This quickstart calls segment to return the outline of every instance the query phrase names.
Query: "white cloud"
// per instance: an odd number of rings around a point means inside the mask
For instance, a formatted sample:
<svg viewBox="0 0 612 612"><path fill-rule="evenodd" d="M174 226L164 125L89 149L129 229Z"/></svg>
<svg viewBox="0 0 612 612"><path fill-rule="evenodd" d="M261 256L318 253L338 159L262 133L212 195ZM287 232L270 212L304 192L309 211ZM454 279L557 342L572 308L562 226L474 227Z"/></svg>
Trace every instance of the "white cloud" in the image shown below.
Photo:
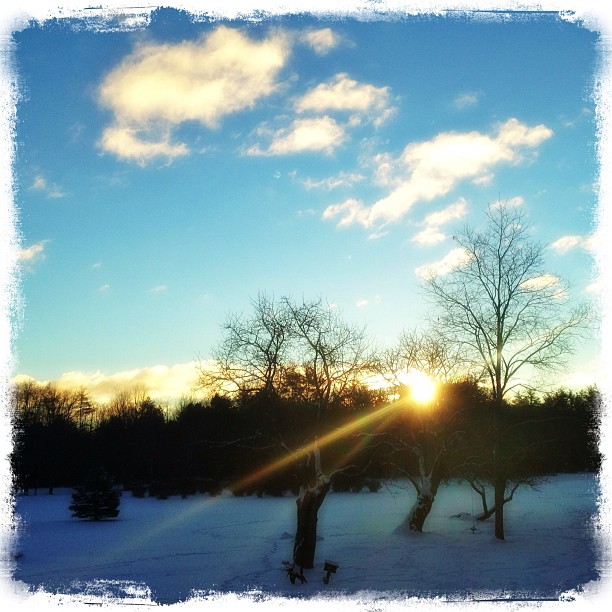
<svg viewBox="0 0 612 612"><path fill-rule="evenodd" d="M368 240L376 240L381 238L387 235L389 232L388 230L380 229L370 233L367 235Z"/></svg>
<svg viewBox="0 0 612 612"><path fill-rule="evenodd" d="M39 175L37 176L36 176L31 186L30 187L31 190L43 191L47 189L47 183L45 178Z"/></svg>
<svg viewBox="0 0 612 612"><path fill-rule="evenodd" d="M198 377L197 363L192 361L169 366L161 365L132 369L109 374L98 371L91 372L73 371L65 373L53 382L60 387L76 388L85 387L95 401L102 403L109 401L119 392L135 388L144 388L152 399L157 400L176 399L192 393Z"/></svg>
<svg viewBox="0 0 612 612"><path fill-rule="evenodd" d="M188 148L184 143L171 144L170 139L170 132L164 129L165 135L154 140L149 139L152 135L149 130L122 126L112 126L104 130L100 143L101 147L106 151L114 154L118 157L134 161L143 166L156 158L165 158L170 160L190 153Z"/></svg>
<svg viewBox="0 0 612 612"><path fill-rule="evenodd" d="M32 271L35 264L41 261L45 258L45 246L48 240L43 240L39 242L18 250L17 254L17 258L25 270Z"/></svg>
<svg viewBox="0 0 612 612"><path fill-rule="evenodd" d="M524 198L520 196L517 196L503 200L500 199L491 205L491 208L502 208L500 207L509 208L516 208L524 204Z"/></svg>
<svg viewBox="0 0 612 612"><path fill-rule="evenodd" d="M363 298L359 298L356 303L357 308L362 308L367 307L369 303L368 299Z"/></svg>
<svg viewBox="0 0 612 612"><path fill-rule="evenodd" d="M430 201L446 195L461 182L468 180L474 182L491 175L493 170L501 164L517 164L525 160L526 152L533 152L537 146L552 136L553 131L541 124L532 128L514 119L508 119L493 135L476 132L450 132L440 133L431 140L408 144L398 159L393 160L387 155L379 156L383 167L379 175L391 189L391 193L369 206L359 202L357 207L354 200L332 205L325 210L324 219L339 217L338 225L358 223L369 229L375 225L398 221L418 202Z"/></svg>
<svg viewBox="0 0 612 612"><path fill-rule="evenodd" d="M366 178L363 174L357 173L340 172L338 175L317 180L310 178L303 179L301 182L307 190L316 189L322 189L328 191L342 187L349 187L357 183L362 181Z"/></svg>
<svg viewBox="0 0 612 612"><path fill-rule="evenodd" d="M188 41L174 44L164 43L141 43L115 68L107 74L99 89L99 102L114 114L114 124L106 128L100 141L101 148L122 158L144 164L158 157L172 159L189 151L185 143L171 143L172 129L184 122L195 121L208 128L216 128L225 116L253 107L260 98L270 95L278 89L277 77L287 60L289 53L288 38L277 30L262 41L252 40L236 29L221 26L194 42Z"/></svg>
<svg viewBox="0 0 612 612"><path fill-rule="evenodd" d="M519 285L528 290L533 290L535 291L543 289L549 289L555 287L559 285L560 281L559 277L551 274L544 274L539 276L528 279Z"/></svg>
<svg viewBox="0 0 612 612"><path fill-rule="evenodd" d="M596 251L598 239L595 235L586 236L578 235L567 235L561 237L550 244L549 247L560 254L565 254L576 248L580 248L592 252Z"/></svg>
<svg viewBox="0 0 612 612"><path fill-rule="evenodd" d="M246 155L284 155L305 152L321 152L330 154L344 142L346 136L344 128L328 115L318 118L299 119L292 122L289 127L271 130L265 126L260 126L257 131L257 136L271 141L266 148L256 145L247 149Z"/></svg>
<svg viewBox="0 0 612 612"><path fill-rule="evenodd" d="M447 237L441 231L439 227L451 221L464 217L467 211L467 203L464 198L460 198L458 201L439 211L433 212L426 216L423 222L425 228L413 236L410 240L422 245L433 245L442 241Z"/></svg>
<svg viewBox="0 0 612 612"><path fill-rule="evenodd" d="M164 293L166 292L168 288L165 284L162 284L151 288L148 292L154 294Z"/></svg>
<svg viewBox="0 0 612 612"><path fill-rule="evenodd" d="M476 92L465 92L460 94L454 99L453 103L456 108L461 110L467 108L472 107L478 104L480 95Z"/></svg>
<svg viewBox="0 0 612 612"><path fill-rule="evenodd" d="M339 44L339 36L330 28L322 28L324 29L311 30L303 34L302 39L308 45L319 55L325 55Z"/></svg>
<svg viewBox="0 0 612 612"><path fill-rule="evenodd" d="M110 286L109 284L104 284L100 286L97 291L101 293L105 293L109 291L111 287Z"/></svg>
<svg viewBox="0 0 612 612"><path fill-rule="evenodd" d="M433 212L426 216L425 220L425 224L429 226L438 226L460 218L464 217L467 211L467 203L464 198L460 198L458 201L439 211Z"/></svg>
<svg viewBox="0 0 612 612"><path fill-rule="evenodd" d="M550 244L550 248L551 248L559 253L566 253L575 248L583 243L583 237L578 235L568 235L560 238Z"/></svg>
<svg viewBox="0 0 612 612"><path fill-rule="evenodd" d="M20 250L18 254L18 260L25 262L32 262L44 258L44 250L47 239L34 244Z"/></svg>
<svg viewBox="0 0 612 612"><path fill-rule="evenodd" d="M357 222L367 227L368 208L360 200L356 200L351 198L341 203L328 206L323 213L323 219L330 219L339 216L341 217L338 223L338 227L347 226Z"/></svg>
<svg viewBox="0 0 612 612"><path fill-rule="evenodd" d="M584 292L590 294L599 295L603 291L604 285L601 280L596 280L585 287Z"/></svg>
<svg viewBox="0 0 612 612"><path fill-rule="evenodd" d="M362 117L370 118L375 125L379 125L388 119L394 111L390 104L390 92L388 87L377 87L370 84L359 83L341 72L328 82L319 84L297 101L295 105L296 112L301 113L310 112L319 113L343 111L357 114L352 121L352 125L358 125Z"/></svg>
<svg viewBox="0 0 612 612"><path fill-rule="evenodd" d="M601 239L601 235L598 233L585 237L582 243L583 248L593 253L599 250L602 244Z"/></svg>
<svg viewBox="0 0 612 612"><path fill-rule="evenodd" d="M443 241L446 237L446 235L440 231L440 229L436 226L428 226L416 234L410 240L421 245L434 245L439 243Z"/></svg>
<svg viewBox="0 0 612 612"><path fill-rule="evenodd" d="M364 121L370 121L377 126L390 117L394 110L389 104L389 91L387 87L377 87L350 79L346 74L338 74L328 82L319 84L295 102L295 111L300 117L284 127L273 129L266 124L261 124L253 134L259 142L246 150L246 155L284 155L309 151L330 154L346 140L348 129L358 126ZM330 114L341 112L349 115L341 124ZM262 140L270 144L261 145Z"/></svg>
<svg viewBox="0 0 612 612"><path fill-rule="evenodd" d="M453 249L439 261L426 264L415 269L415 273L421 278L426 279L445 275L457 268L466 264L471 260L471 256L468 251L460 247Z"/></svg>
<svg viewBox="0 0 612 612"><path fill-rule="evenodd" d="M42 192L47 198L54 199L59 199L65 197L66 193L56 184L51 184L41 175L37 175L28 189L34 191Z"/></svg>

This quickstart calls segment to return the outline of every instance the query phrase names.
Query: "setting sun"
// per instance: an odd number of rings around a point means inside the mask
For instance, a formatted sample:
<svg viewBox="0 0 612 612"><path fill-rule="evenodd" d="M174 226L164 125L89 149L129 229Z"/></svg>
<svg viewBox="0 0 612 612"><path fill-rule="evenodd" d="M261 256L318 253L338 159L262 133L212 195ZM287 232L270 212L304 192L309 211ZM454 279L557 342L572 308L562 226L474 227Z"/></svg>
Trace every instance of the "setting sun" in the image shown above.
<svg viewBox="0 0 612 612"><path fill-rule="evenodd" d="M403 381L410 389L411 396L414 401L425 404L431 401L435 394L436 386L434 380L426 374L416 369L411 369L405 376Z"/></svg>

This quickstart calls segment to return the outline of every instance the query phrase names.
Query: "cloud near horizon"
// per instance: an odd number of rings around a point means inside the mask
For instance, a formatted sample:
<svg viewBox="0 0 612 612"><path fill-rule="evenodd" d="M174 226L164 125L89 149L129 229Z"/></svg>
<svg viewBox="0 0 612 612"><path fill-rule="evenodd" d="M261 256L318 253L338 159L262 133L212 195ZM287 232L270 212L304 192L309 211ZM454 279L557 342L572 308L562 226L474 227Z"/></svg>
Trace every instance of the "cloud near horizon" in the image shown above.
<svg viewBox="0 0 612 612"><path fill-rule="evenodd" d="M209 129L217 128L225 116L253 107L258 100L275 92L280 87L277 78L280 71L286 64L290 51L288 37L277 30L261 41L251 40L237 29L222 26L193 42L187 41L176 44L144 43L139 45L115 68L107 74L98 91L100 104L111 110L114 116L114 123L105 129L99 144L102 149L124 159L144 164L154 158L164 157L171 160L188 152L187 144L172 141L172 130L183 122L194 121Z"/></svg>
<svg viewBox="0 0 612 612"><path fill-rule="evenodd" d="M89 372L76 371L66 372L56 379L51 381L36 381L42 384L52 383L61 388L68 388L77 389L83 387L88 391L94 401L105 404L120 392L132 389L136 387L145 389L151 399L159 401L174 401L186 396L195 395L195 387L198 375L198 363L193 361L169 366L161 365L139 368L108 374L99 371ZM15 382L35 379L22 374L15 377Z"/></svg>
<svg viewBox="0 0 612 612"><path fill-rule="evenodd" d="M390 189L389 194L370 205L353 198L328 206L323 213L323 219L336 219L339 227L358 224L367 229L400 221L417 202L428 202L446 195L464 180L480 184L490 181L496 168L503 164L515 165L524 161L528 153L534 154L537 147L553 135L552 130L544 125L530 127L512 118L499 125L494 134L484 134L476 131L466 132L442 132L430 140L408 144L396 160L386 154L377 155L376 161L381 164L377 171L379 182Z"/></svg>

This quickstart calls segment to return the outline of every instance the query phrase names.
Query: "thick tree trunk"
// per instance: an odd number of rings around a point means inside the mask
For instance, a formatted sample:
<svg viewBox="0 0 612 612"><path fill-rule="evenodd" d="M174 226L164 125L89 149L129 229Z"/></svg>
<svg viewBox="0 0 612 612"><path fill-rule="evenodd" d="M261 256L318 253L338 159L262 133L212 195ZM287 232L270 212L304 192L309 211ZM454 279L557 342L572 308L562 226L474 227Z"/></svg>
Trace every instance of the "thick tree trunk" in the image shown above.
<svg viewBox="0 0 612 612"><path fill-rule="evenodd" d="M297 509L297 526L293 552L294 564L299 567L309 569L314 567L314 561L317 537L318 512L331 486L331 479L322 472L320 453L315 439L314 452L315 484L311 486L302 486L296 501Z"/></svg>
<svg viewBox="0 0 612 612"><path fill-rule="evenodd" d="M410 509L402 524L399 526L398 531L403 532L413 531L414 532L422 532L425 521L431 511L442 477L442 460L447 450L442 449L436 457L430 474L426 473L425 468L425 463L421 454L419 464L421 473L419 480L420 484L417 489L417 499ZM417 483L413 484L417 487Z"/></svg>
<svg viewBox="0 0 612 612"><path fill-rule="evenodd" d="M323 482L314 487L302 490L296 501L297 507L297 528L294 546L294 561L297 566L309 569L314 567L314 561L317 538L317 532L318 512L330 487L330 482Z"/></svg>
<svg viewBox="0 0 612 612"><path fill-rule="evenodd" d="M411 508L405 520L404 530L406 530L406 525L410 531L422 532L424 523L432 508L435 497L430 492L418 494L416 501Z"/></svg>

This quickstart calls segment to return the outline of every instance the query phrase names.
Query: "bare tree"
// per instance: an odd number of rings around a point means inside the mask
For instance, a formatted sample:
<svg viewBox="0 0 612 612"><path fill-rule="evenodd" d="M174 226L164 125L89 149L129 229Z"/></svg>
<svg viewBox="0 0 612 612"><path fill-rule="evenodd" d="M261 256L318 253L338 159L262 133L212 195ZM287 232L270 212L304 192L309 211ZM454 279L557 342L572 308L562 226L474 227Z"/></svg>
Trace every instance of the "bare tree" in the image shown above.
<svg viewBox="0 0 612 612"><path fill-rule="evenodd" d="M450 382L457 379L459 372L459 352L460 348L435 330L422 331L415 329L402 332L397 345L379 352L375 363L377 374L384 379L392 396L396 397L400 406L395 421L384 434L378 435L381 449L397 459L393 467L407 478L414 488L417 496L398 531L422 531L425 521L431 510L440 484L446 473L446 462L449 451L458 435L452 428L453 415L449 413L443 397L432 398L424 407L411 398L411 375L415 372L426 375L440 387L442 383L447 383L445 394L451 387Z"/></svg>
<svg viewBox="0 0 612 612"><path fill-rule="evenodd" d="M269 394L277 392L282 382L286 360L286 353L291 335L291 327L287 311L266 294L261 293L252 302L252 313L248 317L229 313L223 326L224 338L213 350L213 365L200 363L199 387L231 395L242 394L250 394L263 391Z"/></svg>
<svg viewBox="0 0 612 612"><path fill-rule="evenodd" d="M523 383L518 375L560 368L569 354L576 335L588 318L588 310L584 307L568 309L569 293L562 281L544 270L544 247L531 239L530 227L520 209L500 203L488 208L486 228L480 232L467 226L454 238L464 254L463 263L445 275L432 273L425 278L424 287L436 310L435 323L438 329L461 347L464 353L464 365L472 370L484 369L494 401L494 415L500 415L508 393ZM494 454L495 537L504 539L503 508L508 477L505 472L499 437L499 429L495 427Z"/></svg>
<svg viewBox="0 0 612 612"><path fill-rule="evenodd" d="M364 328L346 323L336 309L324 303L321 299L296 303L284 297L282 301L290 315L295 345L294 361L303 375L305 399L317 407L317 417L321 417L324 411L333 403L341 403L349 394L351 390L362 383L364 372L370 363L368 353L369 345Z"/></svg>
<svg viewBox="0 0 612 612"><path fill-rule="evenodd" d="M436 329L422 331L415 329L402 332L398 342L394 346L377 351L376 357L373 363L373 368L377 375L383 379L389 388L395 390L398 395L403 395L406 390L406 381L411 371L415 370L440 383L450 382L465 377L462 366L461 346L451 341Z"/></svg>
<svg viewBox="0 0 612 612"><path fill-rule="evenodd" d="M331 406L342 404L356 387L362 384L364 375L370 366L368 353L369 345L363 328L350 325L343 321L339 313L321 300L295 302L283 297L283 302L291 316L299 366L305 377L306 401L315 407L317 422ZM302 568L313 568L316 545L318 512L331 486L331 475L324 472L322 467L321 452L315 439L312 454L305 463L303 479L296 502L297 506L297 528L294 546L294 563Z"/></svg>
<svg viewBox="0 0 612 612"><path fill-rule="evenodd" d="M321 452L324 444L316 441L325 439L322 422L329 409L350 402L356 388L361 386L363 374L368 362L365 330L345 323L339 313L320 300L297 302L285 296L278 301L261 294L253 302L253 311L248 317L229 315L224 326L225 336L214 350L212 367L202 364L200 370L199 385L235 397L251 397L262 412L270 411L269 424L257 442L254 437L250 444L272 445L284 456L278 458L277 465L294 464L299 472L300 486L297 501L297 528L294 546L294 565L304 568L313 568L316 543L317 513L330 488L332 476L323 471ZM275 410L279 398L292 402L302 413L290 431L291 439L278 425Z"/></svg>

